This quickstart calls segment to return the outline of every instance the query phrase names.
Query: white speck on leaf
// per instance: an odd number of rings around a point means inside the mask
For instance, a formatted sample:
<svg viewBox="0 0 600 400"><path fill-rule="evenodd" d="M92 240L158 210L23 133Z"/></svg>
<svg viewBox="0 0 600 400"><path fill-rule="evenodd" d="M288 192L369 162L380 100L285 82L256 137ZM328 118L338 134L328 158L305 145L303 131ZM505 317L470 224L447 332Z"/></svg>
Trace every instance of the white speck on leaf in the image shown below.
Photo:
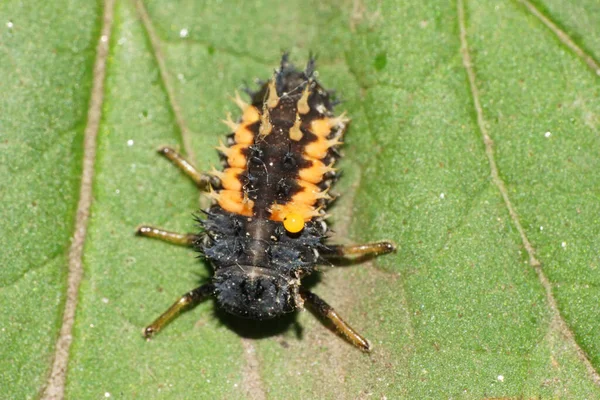
<svg viewBox="0 0 600 400"><path fill-rule="evenodd" d="M544 135L547 139L548 138L551 136L551 132L550 131L547 131L547 133L546 131Z"/></svg>
<svg viewBox="0 0 600 400"><path fill-rule="evenodd" d="M441 198L439 199L444 199L445 198L445 194L443 193L441 193L439 197Z"/></svg>
<svg viewBox="0 0 600 400"><path fill-rule="evenodd" d="M561 244L561 246L562 248L566 248L567 244L567 243L563 241Z"/></svg>
<svg viewBox="0 0 600 400"><path fill-rule="evenodd" d="M179 33L180 37L183 38L188 37L189 33L188 29L186 28L182 28Z"/></svg>
<svg viewBox="0 0 600 400"><path fill-rule="evenodd" d="M108 298L102 298L102 300L101 300L104 304L108 304L109 300Z"/></svg>
<svg viewBox="0 0 600 400"><path fill-rule="evenodd" d="M105 398L107 398L111 397L111 394L109 392L105 392L104 395Z"/></svg>
<svg viewBox="0 0 600 400"><path fill-rule="evenodd" d="M540 231L543 231L544 227L542 226L540 226L539 230L540 228Z"/></svg>
<svg viewBox="0 0 600 400"><path fill-rule="evenodd" d="M130 147L134 145L134 140L130 139L127 141L127 145Z"/></svg>
<svg viewBox="0 0 600 400"><path fill-rule="evenodd" d="M498 381L500 382L504 382L504 376L502 375L498 375L497 378Z"/></svg>
<svg viewBox="0 0 600 400"><path fill-rule="evenodd" d="M14 25L12 21L8 21L6 24L6 25L9 29L13 28Z"/></svg>

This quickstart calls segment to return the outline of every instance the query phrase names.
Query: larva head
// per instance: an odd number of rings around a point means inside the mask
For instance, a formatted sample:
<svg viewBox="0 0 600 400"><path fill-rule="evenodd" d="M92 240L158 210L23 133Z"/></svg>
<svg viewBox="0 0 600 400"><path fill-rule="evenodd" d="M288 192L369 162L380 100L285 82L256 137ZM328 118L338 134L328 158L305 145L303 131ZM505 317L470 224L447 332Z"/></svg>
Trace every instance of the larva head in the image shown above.
<svg viewBox="0 0 600 400"><path fill-rule="evenodd" d="M270 319L293 311L297 309L296 301L300 280L289 279L277 274L273 270L252 266L232 266L224 269L218 270L214 278L215 294L220 307L229 313L246 318L258 320Z"/></svg>

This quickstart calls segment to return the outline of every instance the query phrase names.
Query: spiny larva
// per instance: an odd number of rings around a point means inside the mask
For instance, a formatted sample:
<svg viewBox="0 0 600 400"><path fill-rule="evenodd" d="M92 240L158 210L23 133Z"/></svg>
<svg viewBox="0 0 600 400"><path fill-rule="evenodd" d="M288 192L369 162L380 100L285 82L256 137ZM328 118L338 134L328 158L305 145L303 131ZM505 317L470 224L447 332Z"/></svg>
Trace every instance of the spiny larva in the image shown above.
<svg viewBox="0 0 600 400"><path fill-rule="evenodd" d="M311 58L303 71L297 70L284 53L280 66L271 78L255 92L249 92L251 103L246 103L236 94L235 101L243 113L237 123L228 118L224 122L232 131L218 148L223 164L223 169L202 173L172 148L164 147L158 151L185 173L214 201L198 220L199 233L180 234L149 226L138 227L137 234L192 247L211 263L214 273L210 281L184 295L143 331L146 339L159 331L183 309L192 306L209 297L214 297L219 307L234 315L255 320L270 319L308 307L335 327L353 345L364 351L370 351L371 344L343 320L334 309L318 296L302 286L301 280L315 271L316 265L347 257L372 257L394 251L395 245L388 241L346 246L327 243L326 209L332 198L328 191L338 176L334 164L340 156L338 150L349 122L345 115L334 116L332 95L317 82L314 71L315 61Z"/></svg>

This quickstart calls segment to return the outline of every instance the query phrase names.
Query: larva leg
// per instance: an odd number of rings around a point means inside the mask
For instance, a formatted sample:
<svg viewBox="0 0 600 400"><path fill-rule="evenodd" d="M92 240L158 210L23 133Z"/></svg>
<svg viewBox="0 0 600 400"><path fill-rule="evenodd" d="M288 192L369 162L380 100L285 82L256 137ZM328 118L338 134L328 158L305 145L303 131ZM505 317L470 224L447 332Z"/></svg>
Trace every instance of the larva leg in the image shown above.
<svg viewBox="0 0 600 400"><path fill-rule="evenodd" d="M319 251L322 256L327 259L336 258L363 257L374 257L395 251L396 247L392 242L384 241L371 243L354 245L328 245L326 249Z"/></svg>
<svg viewBox="0 0 600 400"><path fill-rule="evenodd" d="M334 309L317 295L305 289L301 288L300 291L300 295L309 308L320 317L328 321L352 344L356 347L366 352L370 352L371 348L369 341L362 336L345 322L337 313Z"/></svg>
<svg viewBox="0 0 600 400"><path fill-rule="evenodd" d="M155 238L173 244L191 247L198 238L198 235L190 233L186 234L182 234L173 232L150 226L141 226L137 228L136 233L140 236Z"/></svg>
<svg viewBox="0 0 600 400"><path fill-rule="evenodd" d="M212 176L199 171L188 161L180 154L170 147L163 147L158 150L158 153L164 156L168 159L183 172L194 181L197 186L203 189L208 189L210 185L216 186L220 183L218 179Z"/></svg>
<svg viewBox="0 0 600 400"><path fill-rule="evenodd" d="M145 338L150 339L154 334L158 332L179 314L183 309L194 306L212 295L214 291L214 287L212 283L208 283L197 288L185 294L179 299L166 311L162 314L151 324L144 329L144 334Z"/></svg>

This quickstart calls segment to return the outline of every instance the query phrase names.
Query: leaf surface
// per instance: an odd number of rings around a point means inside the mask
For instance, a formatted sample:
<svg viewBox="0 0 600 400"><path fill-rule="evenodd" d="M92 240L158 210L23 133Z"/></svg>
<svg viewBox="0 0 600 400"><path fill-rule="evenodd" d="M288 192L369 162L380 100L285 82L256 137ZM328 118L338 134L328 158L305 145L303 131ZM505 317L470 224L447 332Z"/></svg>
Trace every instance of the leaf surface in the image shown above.
<svg viewBox="0 0 600 400"><path fill-rule="evenodd" d="M535 397L596 398L600 391L600 308L600 200L599 77L591 67L598 60L600 15L592 0L568 4L556 1L462 2L283 2L173 1L116 2L112 17L92 189L93 200L83 252L84 277L79 292L66 384L66 398L360 398ZM228 130L219 122L227 112L239 113L228 97L255 78L267 79L278 64L281 49L288 49L299 66L311 51L318 54L319 78L326 88L335 88L352 120L340 166L345 173L335 190L343 195L331 209L335 240L344 243L391 239L399 245L398 252L368 263L323 270L314 281L314 290L375 345L371 356L356 351L307 312L263 324L226 317L209 301L182 315L150 342L143 341L140 331L179 296L210 277L210 270L192 251L133 236L136 226L145 223L183 232L196 230L191 214L207 204L192 183L154 151L163 144L181 148L202 171L220 163L214 148ZM0 84L5 94L0 101L0 174L0 210L4 267L0 272L0 359L4 360L0 381L11 399L39 397L48 378L66 299L69 246L74 230L84 155L83 141L102 17L102 4L70 1L27 8L16 1L0 4L4 25L0 34ZM565 42L565 37L581 50L582 55Z"/></svg>

